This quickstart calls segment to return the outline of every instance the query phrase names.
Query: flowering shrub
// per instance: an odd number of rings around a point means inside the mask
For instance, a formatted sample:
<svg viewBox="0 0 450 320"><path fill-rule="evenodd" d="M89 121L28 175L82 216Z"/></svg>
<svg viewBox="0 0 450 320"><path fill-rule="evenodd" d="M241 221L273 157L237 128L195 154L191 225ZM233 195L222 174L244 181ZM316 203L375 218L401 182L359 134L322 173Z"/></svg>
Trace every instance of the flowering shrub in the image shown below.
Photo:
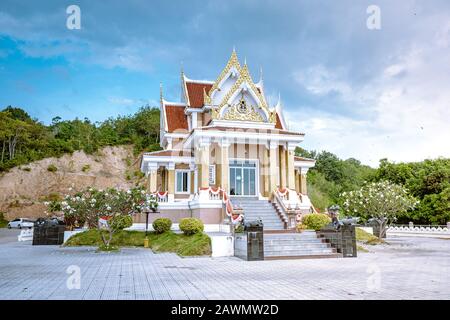
<svg viewBox="0 0 450 320"><path fill-rule="evenodd" d="M114 232L132 225L132 221L131 216L141 212L149 206L149 198L143 188L137 187L125 191L112 188L101 190L90 188L77 192L72 195L66 195L64 199L61 203L61 210L64 216L66 223L70 226L83 226L86 222L89 228L95 228L108 231L109 235L109 239L105 238L103 233L101 232L102 237L105 247L108 247ZM120 217L124 216L128 218Z"/></svg>
<svg viewBox="0 0 450 320"><path fill-rule="evenodd" d="M419 202L409 195L406 189L399 185L386 181L381 181L367 184L358 190L342 193L340 196L342 200L343 204L342 208L347 215L356 216L360 217L366 220L372 218L379 223L381 232L380 237L384 235L387 224L396 220L398 216L404 214L409 210L414 208Z"/></svg>
<svg viewBox="0 0 450 320"><path fill-rule="evenodd" d="M158 203L157 199L155 194L149 194L146 199L147 203L147 205L148 209L154 212L156 212L157 209L159 204Z"/></svg>

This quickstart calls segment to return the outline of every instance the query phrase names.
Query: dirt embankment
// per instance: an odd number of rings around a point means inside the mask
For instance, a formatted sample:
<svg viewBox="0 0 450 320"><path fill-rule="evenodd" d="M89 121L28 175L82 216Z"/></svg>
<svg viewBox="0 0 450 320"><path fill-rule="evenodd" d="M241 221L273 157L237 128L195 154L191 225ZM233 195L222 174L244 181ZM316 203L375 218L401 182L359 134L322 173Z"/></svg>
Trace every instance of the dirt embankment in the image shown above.
<svg viewBox="0 0 450 320"><path fill-rule="evenodd" d="M48 158L14 168L0 176L0 212L5 212L5 217L9 220L19 217L26 217L35 218L45 216L46 209L43 202L56 197L62 197L69 192L70 187L76 190L90 186L103 189L108 187L129 188L143 179L139 172L139 163L133 155L132 146L119 146L117 147L107 147L100 150L95 154L89 155L82 151L78 151L58 158Z"/></svg>

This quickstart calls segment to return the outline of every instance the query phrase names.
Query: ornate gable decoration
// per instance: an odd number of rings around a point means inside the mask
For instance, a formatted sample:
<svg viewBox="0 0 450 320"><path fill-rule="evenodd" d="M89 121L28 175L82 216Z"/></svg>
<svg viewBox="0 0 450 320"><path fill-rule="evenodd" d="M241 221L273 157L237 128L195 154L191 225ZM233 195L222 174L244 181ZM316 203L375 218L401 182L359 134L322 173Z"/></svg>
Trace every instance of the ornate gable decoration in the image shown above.
<svg viewBox="0 0 450 320"><path fill-rule="evenodd" d="M204 92L204 104L212 107L212 119L223 120L229 120L250 121L275 123L276 119L275 111L270 110L264 97L254 83L252 79L246 64L241 68L235 51L234 50L226 66L221 73L208 93ZM230 79L236 78L236 74L233 74L234 69L238 74L237 78L231 86L228 81L228 88L224 84ZM257 104L253 104L243 97L245 95ZM240 97L237 103L234 102L239 95ZM227 90L224 92L220 91Z"/></svg>
<svg viewBox="0 0 450 320"><path fill-rule="evenodd" d="M226 110L221 118L225 120L236 120L249 121L264 122L264 119L261 114L257 111L257 107L252 105L248 105L244 98L242 93L242 96L238 103L233 105Z"/></svg>
<svg viewBox="0 0 450 320"><path fill-rule="evenodd" d="M211 98L213 94L216 90L220 90L219 86L223 81L233 67L240 73L241 69L241 67L236 53L234 49L229 60L219 76L216 80L211 88L208 93L209 94L204 94L205 105L210 105L211 103Z"/></svg>

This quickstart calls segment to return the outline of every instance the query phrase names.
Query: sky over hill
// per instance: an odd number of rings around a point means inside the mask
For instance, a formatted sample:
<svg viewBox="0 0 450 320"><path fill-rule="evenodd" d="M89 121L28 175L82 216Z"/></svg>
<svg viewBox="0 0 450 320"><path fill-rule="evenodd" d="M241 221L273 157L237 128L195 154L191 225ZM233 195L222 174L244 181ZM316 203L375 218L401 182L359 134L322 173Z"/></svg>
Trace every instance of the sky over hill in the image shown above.
<svg viewBox="0 0 450 320"><path fill-rule="evenodd" d="M450 2L445 0L419 1L180 1L76 1L81 10L81 30L69 30L66 26L66 9L73 1L17 1L3 0L0 4L0 107L11 105L20 107L48 124L56 114L67 119L87 117L97 122L110 116L133 113L143 104L158 105L159 83L163 82L166 99L178 100L180 95L180 64L189 78L215 80L235 46L241 62L245 57L255 80L259 79L259 70L262 66L266 92L271 103L275 104L280 93L290 128L306 132L304 147L308 149L328 150L344 158L353 157L374 166L384 157L397 161L411 161L450 155ZM368 5L378 5L381 11L381 30L369 30L366 25Z"/></svg>

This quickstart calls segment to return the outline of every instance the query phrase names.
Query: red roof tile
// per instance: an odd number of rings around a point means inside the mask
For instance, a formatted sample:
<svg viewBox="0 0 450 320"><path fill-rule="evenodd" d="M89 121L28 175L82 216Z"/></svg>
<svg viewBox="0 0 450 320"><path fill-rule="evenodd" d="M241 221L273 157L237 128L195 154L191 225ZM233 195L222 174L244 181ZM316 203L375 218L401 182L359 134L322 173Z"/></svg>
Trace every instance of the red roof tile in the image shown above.
<svg viewBox="0 0 450 320"><path fill-rule="evenodd" d="M168 132L181 131L186 131L188 130L188 126L187 117L184 112L185 108L181 106L166 105L165 107L166 119L167 117Z"/></svg>
<svg viewBox="0 0 450 320"><path fill-rule="evenodd" d="M203 107L204 97L203 90L204 88L207 94L213 85L209 83L190 82L186 81L187 94L189 99L190 107L193 108L199 108Z"/></svg>

